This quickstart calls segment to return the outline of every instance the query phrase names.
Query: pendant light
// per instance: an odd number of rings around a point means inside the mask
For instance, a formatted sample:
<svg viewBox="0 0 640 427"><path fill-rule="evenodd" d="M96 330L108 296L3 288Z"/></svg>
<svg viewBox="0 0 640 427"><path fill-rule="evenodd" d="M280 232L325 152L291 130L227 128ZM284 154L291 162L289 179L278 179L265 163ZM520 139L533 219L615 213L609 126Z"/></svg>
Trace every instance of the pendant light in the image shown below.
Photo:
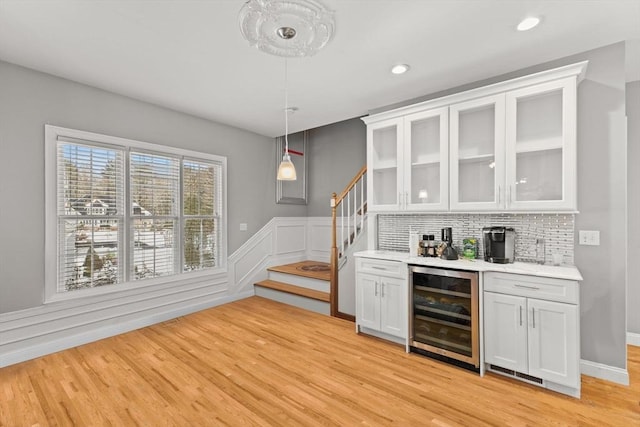
<svg viewBox="0 0 640 427"><path fill-rule="evenodd" d="M277 180L288 181L296 180L296 171L289 154L288 141L288 115L297 109L288 107L287 78L287 66L286 57L309 57L314 55L330 41L333 35L335 24L334 13L323 4L321 0L246 0L239 14L239 21L241 33L250 45L268 54L285 58L285 150L282 161L278 167Z"/></svg>
<svg viewBox="0 0 640 427"><path fill-rule="evenodd" d="M293 181L297 179L296 171L290 157L288 143L288 117L290 110L288 106L288 91L287 82L288 78L287 67L287 61L285 57L285 106L284 110L285 114L285 132L284 136L285 142L285 151L277 173L277 180L286 181ZM295 30L293 34L295 35Z"/></svg>

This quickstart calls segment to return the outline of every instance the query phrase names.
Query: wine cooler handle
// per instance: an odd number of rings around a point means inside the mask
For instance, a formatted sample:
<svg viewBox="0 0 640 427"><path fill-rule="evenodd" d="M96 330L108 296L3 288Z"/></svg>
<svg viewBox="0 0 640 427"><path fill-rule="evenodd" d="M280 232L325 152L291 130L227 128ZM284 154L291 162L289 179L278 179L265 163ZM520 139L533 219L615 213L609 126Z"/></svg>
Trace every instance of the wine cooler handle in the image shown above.
<svg viewBox="0 0 640 427"><path fill-rule="evenodd" d="M536 309L532 308L532 325L534 329L535 327L535 310Z"/></svg>
<svg viewBox="0 0 640 427"><path fill-rule="evenodd" d="M498 185L498 193L497 191L498 199L498 205L502 204L501 203L501 194L502 190L501 185Z"/></svg>
<svg viewBox="0 0 640 427"><path fill-rule="evenodd" d="M384 289L385 285L384 282L381 282L381 297L384 298Z"/></svg>
<svg viewBox="0 0 640 427"><path fill-rule="evenodd" d="M522 306L519 306L519 314L520 319L519 321L521 327L523 325L522 314Z"/></svg>
<svg viewBox="0 0 640 427"><path fill-rule="evenodd" d="M375 285L374 296L378 296L378 283L376 280Z"/></svg>

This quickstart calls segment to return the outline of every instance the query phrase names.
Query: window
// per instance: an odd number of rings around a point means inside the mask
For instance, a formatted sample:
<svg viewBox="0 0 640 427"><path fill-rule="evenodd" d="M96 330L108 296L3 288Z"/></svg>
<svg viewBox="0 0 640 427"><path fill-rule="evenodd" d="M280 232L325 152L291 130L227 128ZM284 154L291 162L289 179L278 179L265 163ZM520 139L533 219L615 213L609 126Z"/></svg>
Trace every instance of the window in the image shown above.
<svg viewBox="0 0 640 427"><path fill-rule="evenodd" d="M227 158L46 125L46 168L47 300L68 296L72 291L97 292L95 288L114 289L137 283L151 284L179 278L197 271L211 272L224 268L225 247L224 188Z"/></svg>

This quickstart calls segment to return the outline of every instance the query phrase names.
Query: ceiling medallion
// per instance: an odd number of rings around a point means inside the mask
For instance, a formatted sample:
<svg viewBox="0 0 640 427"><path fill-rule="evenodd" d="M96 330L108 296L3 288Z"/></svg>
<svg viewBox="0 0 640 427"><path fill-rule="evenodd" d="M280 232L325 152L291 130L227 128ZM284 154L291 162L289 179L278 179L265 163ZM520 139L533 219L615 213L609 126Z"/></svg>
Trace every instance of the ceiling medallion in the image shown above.
<svg viewBox="0 0 640 427"><path fill-rule="evenodd" d="M269 54L284 57L301 57L312 56L325 46L331 39L334 29L334 18L333 13L317 0L248 0L240 11L239 20L242 36L253 46L260 50Z"/></svg>

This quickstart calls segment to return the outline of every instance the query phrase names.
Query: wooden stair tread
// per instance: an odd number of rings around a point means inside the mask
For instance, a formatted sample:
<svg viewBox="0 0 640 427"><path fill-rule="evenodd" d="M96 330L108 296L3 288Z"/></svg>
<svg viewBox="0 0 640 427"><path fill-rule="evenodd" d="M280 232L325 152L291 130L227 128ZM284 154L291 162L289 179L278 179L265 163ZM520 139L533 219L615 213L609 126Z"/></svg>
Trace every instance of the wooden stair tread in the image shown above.
<svg viewBox="0 0 640 427"><path fill-rule="evenodd" d="M272 280L264 280L254 284L258 286L271 289L296 295L325 302L330 302L330 295L329 293L306 288Z"/></svg>
<svg viewBox="0 0 640 427"><path fill-rule="evenodd" d="M330 264L324 262L312 261L304 261L295 263L270 267L266 270L270 271L289 274L326 281L330 281Z"/></svg>

